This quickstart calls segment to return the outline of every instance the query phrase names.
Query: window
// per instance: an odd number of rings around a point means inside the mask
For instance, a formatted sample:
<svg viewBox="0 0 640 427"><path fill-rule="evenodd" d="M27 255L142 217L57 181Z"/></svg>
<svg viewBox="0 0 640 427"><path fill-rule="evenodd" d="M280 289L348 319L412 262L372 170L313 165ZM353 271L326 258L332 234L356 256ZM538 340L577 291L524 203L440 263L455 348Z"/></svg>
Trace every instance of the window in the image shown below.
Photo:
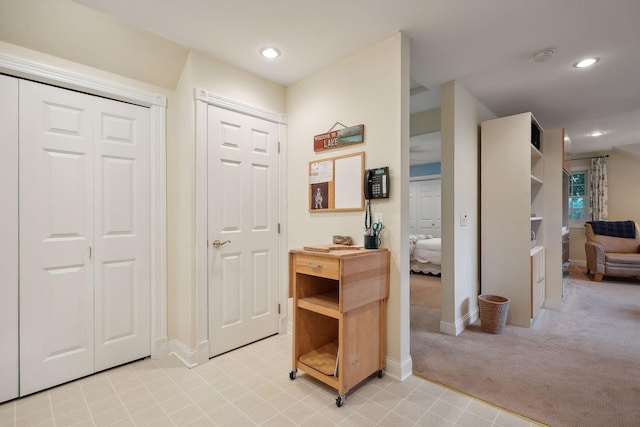
<svg viewBox="0 0 640 427"><path fill-rule="evenodd" d="M569 222L571 227L582 227L587 219L588 195L588 191L587 170L580 170L578 171L573 171L569 176L569 197L568 201L569 205Z"/></svg>

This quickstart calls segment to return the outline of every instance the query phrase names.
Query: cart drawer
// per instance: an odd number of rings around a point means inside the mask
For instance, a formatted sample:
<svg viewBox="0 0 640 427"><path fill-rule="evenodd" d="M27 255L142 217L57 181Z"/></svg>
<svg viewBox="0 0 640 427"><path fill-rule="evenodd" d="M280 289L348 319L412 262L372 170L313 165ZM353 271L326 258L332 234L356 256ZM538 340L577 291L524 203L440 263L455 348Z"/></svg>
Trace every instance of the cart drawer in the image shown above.
<svg viewBox="0 0 640 427"><path fill-rule="evenodd" d="M336 258L321 257L313 255L297 254L295 258L295 271L298 273L327 278L334 279L339 279L339 270L340 260Z"/></svg>

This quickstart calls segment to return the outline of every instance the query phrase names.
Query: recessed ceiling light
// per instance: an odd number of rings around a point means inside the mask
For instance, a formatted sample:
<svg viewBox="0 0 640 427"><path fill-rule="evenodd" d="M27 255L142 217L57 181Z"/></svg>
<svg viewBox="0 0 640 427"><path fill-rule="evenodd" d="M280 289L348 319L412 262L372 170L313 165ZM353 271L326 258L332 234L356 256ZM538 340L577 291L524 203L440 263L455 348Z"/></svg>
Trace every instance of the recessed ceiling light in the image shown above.
<svg viewBox="0 0 640 427"><path fill-rule="evenodd" d="M598 137L604 135L605 132L603 131L595 131L591 133L590 132L589 136L594 137Z"/></svg>
<svg viewBox="0 0 640 427"><path fill-rule="evenodd" d="M587 68L596 64L600 59L596 57L589 57L591 58L587 58L583 59L576 63L574 65L575 68Z"/></svg>
<svg viewBox="0 0 640 427"><path fill-rule="evenodd" d="M270 59L274 59L280 56L281 52L276 48L272 47L264 47L260 49L260 51L261 55L266 58Z"/></svg>

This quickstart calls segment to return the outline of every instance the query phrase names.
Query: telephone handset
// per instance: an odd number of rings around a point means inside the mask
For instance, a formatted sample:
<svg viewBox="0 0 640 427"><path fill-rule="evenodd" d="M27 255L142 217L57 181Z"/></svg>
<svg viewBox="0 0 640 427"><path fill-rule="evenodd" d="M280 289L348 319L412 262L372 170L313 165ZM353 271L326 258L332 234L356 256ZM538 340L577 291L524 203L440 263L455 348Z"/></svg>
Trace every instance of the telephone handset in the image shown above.
<svg viewBox="0 0 640 427"><path fill-rule="evenodd" d="M389 198L389 167L383 167L381 168L371 169L365 170L364 181L364 195L366 200L385 198Z"/></svg>

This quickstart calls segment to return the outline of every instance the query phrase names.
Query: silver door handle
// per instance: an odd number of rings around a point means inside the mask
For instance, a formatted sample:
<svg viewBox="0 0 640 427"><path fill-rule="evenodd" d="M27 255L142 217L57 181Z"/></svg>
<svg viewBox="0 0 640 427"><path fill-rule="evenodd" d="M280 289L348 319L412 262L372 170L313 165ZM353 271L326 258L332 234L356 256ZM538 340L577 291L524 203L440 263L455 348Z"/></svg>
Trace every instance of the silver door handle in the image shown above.
<svg viewBox="0 0 640 427"><path fill-rule="evenodd" d="M216 239L212 244L213 247L217 249L218 249L222 246L228 243L232 243L231 242L230 240L225 240L224 242L220 242L222 241Z"/></svg>

